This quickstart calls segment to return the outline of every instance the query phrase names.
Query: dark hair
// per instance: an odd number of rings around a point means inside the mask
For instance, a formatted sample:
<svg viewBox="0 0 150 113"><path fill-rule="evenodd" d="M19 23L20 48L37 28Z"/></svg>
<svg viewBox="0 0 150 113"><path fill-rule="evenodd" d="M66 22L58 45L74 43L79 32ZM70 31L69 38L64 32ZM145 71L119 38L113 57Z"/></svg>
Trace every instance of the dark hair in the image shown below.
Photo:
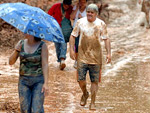
<svg viewBox="0 0 150 113"><path fill-rule="evenodd" d="M87 2L88 0L85 1ZM80 1L82 0L78 0Z"/></svg>
<svg viewBox="0 0 150 113"><path fill-rule="evenodd" d="M63 0L63 4L70 5L72 4L72 0Z"/></svg>
<svg viewBox="0 0 150 113"><path fill-rule="evenodd" d="M34 40L38 42L39 41L41 41L41 38L35 37L34 35Z"/></svg>

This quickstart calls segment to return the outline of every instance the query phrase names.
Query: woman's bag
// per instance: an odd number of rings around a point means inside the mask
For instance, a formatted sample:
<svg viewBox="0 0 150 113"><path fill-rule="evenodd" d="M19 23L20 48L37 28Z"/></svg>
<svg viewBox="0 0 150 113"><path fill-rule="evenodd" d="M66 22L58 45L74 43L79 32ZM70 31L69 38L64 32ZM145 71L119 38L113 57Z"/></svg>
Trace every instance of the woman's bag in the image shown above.
<svg viewBox="0 0 150 113"><path fill-rule="evenodd" d="M64 36L65 42L69 42L70 36L73 29L71 23L72 22L68 19L64 17L61 23L62 32Z"/></svg>
<svg viewBox="0 0 150 113"><path fill-rule="evenodd" d="M65 42L69 42L70 36L73 29L71 23L71 21L65 17L65 13L62 2L61 4L62 16L61 26L62 32L64 36Z"/></svg>

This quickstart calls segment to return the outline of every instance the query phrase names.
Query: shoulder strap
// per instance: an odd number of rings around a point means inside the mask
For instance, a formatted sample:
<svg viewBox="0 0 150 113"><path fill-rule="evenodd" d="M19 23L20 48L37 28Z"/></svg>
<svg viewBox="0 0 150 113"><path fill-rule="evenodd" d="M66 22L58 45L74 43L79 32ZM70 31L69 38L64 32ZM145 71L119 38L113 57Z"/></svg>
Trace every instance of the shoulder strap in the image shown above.
<svg viewBox="0 0 150 113"><path fill-rule="evenodd" d="M41 42L38 48L42 48L42 45L46 42L42 41Z"/></svg>
<svg viewBox="0 0 150 113"><path fill-rule="evenodd" d="M63 3L61 3L61 8L63 15L65 13L64 6L63 8Z"/></svg>
<svg viewBox="0 0 150 113"><path fill-rule="evenodd" d="M42 45L46 42L42 41L41 42L35 53L38 54L36 53L40 53L41 55Z"/></svg>
<svg viewBox="0 0 150 113"><path fill-rule="evenodd" d="M21 40L22 48L21 46L21 51L24 51L24 40Z"/></svg>
<svg viewBox="0 0 150 113"><path fill-rule="evenodd" d="M62 16L62 20L65 16L65 11L63 5L63 3L61 3L61 8Z"/></svg>

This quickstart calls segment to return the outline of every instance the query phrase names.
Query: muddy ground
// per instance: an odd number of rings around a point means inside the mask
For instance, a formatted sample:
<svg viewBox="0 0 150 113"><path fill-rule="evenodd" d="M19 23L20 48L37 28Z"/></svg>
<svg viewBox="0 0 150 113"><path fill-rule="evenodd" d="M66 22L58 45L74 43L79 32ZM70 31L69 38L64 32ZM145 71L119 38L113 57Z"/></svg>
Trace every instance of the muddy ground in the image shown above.
<svg viewBox="0 0 150 113"><path fill-rule="evenodd" d="M51 42L47 42L49 50L49 71L50 69L49 78L49 95L45 99L44 107L46 113L149 113L150 109L150 59L150 42L149 44L150 36L150 29L146 29L145 27L141 27L139 21L143 17L140 15L143 15L140 10L136 0L106 0L110 4L109 8L110 12L110 17L108 27L108 33L110 37L111 41L112 49L112 64L105 64L105 59L103 62L102 82L99 84L99 88L96 101L97 111L90 111L88 107L90 103L90 96L88 99L87 104L84 108L79 105L81 95L82 95L81 91L76 80L76 71L73 67L74 61L69 58L69 54L67 51L67 58L66 60L67 66L64 71L60 71L58 67L60 65L56 62L56 58L54 44ZM15 65L11 66L8 65L8 59L12 51L13 45L11 49L5 46L5 48L1 48L0 63L0 113L20 113L19 105L17 84L18 84L18 76L19 61L16 62ZM88 89L90 92L90 81L88 76L87 79ZM104 60L106 55L105 49L103 48L104 55ZM104 44L102 43L103 47L104 48ZM8 41L6 38L6 42Z"/></svg>

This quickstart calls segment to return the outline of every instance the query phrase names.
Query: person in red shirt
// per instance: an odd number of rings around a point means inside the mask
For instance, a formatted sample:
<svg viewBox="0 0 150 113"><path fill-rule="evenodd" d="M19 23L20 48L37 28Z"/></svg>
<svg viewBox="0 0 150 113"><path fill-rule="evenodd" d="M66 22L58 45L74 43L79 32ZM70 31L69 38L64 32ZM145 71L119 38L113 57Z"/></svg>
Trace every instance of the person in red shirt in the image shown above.
<svg viewBox="0 0 150 113"><path fill-rule="evenodd" d="M68 19L69 21L70 19L70 15L72 11L72 5L71 7L72 0L63 0L63 2L61 3L57 3L55 4L49 9L48 14L52 16L56 19L60 26L61 28L61 22L64 17ZM67 43L55 43L56 53L57 57L57 61L60 62L60 70L63 70L66 66L65 62L67 49Z"/></svg>

